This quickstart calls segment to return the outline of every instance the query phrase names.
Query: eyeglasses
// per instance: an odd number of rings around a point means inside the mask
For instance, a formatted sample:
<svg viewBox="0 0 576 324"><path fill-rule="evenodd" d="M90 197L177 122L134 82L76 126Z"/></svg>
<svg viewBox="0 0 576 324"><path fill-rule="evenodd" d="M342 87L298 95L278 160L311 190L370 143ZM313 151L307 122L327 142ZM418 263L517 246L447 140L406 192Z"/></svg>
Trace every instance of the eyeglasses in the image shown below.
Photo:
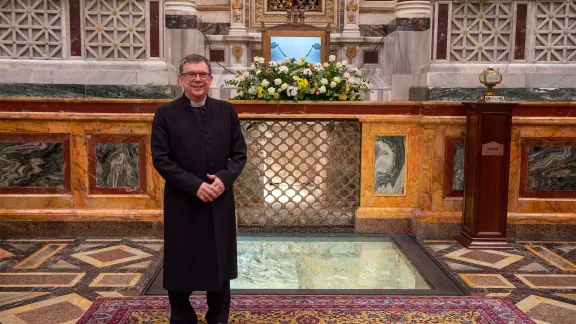
<svg viewBox="0 0 576 324"><path fill-rule="evenodd" d="M186 73L182 73L181 76L185 77L191 80L197 79L195 78L198 76L199 76L201 80L205 80L211 75L208 73L203 72L199 73L192 72L188 72Z"/></svg>

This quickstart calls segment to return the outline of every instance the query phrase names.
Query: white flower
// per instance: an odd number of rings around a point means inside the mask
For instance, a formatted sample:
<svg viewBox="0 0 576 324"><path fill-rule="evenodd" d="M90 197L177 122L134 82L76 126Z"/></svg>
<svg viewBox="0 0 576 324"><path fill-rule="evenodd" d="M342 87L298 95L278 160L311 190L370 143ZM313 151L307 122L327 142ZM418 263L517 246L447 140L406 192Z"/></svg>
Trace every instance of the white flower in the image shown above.
<svg viewBox="0 0 576 324"><path fill-rule="evenodd" d="M324 85L328 84L328 80L326 78L322 78L320 82L322 82L320 83Z"/></svg>
<svg viewBox="0 0 576 324"><path fill-rule="evenodd" d="M270 61L269 64L271 66L275 66L276 65L276 61Z"/></svg>
<svg viewBox="0 0 576 324"><path fill-rule="evenodd" d="M266 87L270 84L269 81L265 80L264 79L261 83L262 86L265 87Z"/></svg>
<svg viewBox="0 0 576 324"><path fill-rule="evenodd" d="M348 61L347 60L343 60L342 63L342 65L346 66L347 64L348 66Z"/></svg>
<svg viewBox="0 0 576 324"><path fill-rule="evenodd" d="M261 72L260 68L259 70L258 68L255 72L256 75L260 74Z"/></svg>
<svg viewBox="0 0 576 324"><path fill-rule="evenodd" d="M352 77L347 80L348 84L351 84L355 82L355 78L353 77Z"/></svg>
<svg viewBox="0 0 576 324"><path fill-rule="evenodd" d="M298 76L293 76L293 80L297 81L299 78Z"/></svg>
<svg viewBox="0 0 576 324"><path fill-rule="evenodd" d="M326 91L326 87L323 85L318 89L320 93L325 93Z"/></svg>
<svg viewBox="0 0 576 324"><path fill-rule="evenodd" d="M347 72L345 72L343 76L346 80L347 79L351 77L351 75Z"/></svg>
<svg viewBox="0 0 576 324"><path fill-rule="evenodd" d="M269 89L268 87L268 92L270 95L274 95L275 91L275 88L274 87L270 87Z"/></svg>
<svg viewBox="0 0 576 324"><path fill-rule="evenodd" d="M296 88L292 89L290 92L291 96L296 96L298 92L298 89Z"/></svg>
<svg viewBox="0 0 576 324"><path fill-rule="evenodd" d="M256 89L255 87L251 87L248 89L248 93L250 94L254 94L256 93Z"/></svg>
<svg viewBox="0 0 576 324"><path fill-rule="evenodd" d="M304 69L302 73L305 75L312 75L312 71L308 68L307 68L305 69Z"/></svg>
<svg viewBox="0 0 576 324"><path fill-rule="evenodd" d="M296 63L299 65L303 65L305 63L301 60L298 60Z"/></svg>
<svg viewBox="0 0 576 324"><path fill-rule="evenodd" d="M301 55L300 58L303 62L304 61L306 60L306 56L305 55Z"/></svg>
<svg viewBox="0 0 576 324"><path fill-rule="evenodd" d="M280 66L279 71L281 73L287 73L289 72L289 68L288 67L283 65L284 66Z"/></svg>
<svg viewBox="0 0 576 324"><path fill-rule="evenodd" d="M281 86L282 89L285 90L289 87L288 86L286 83L283 83Z"/></svg>
<svg viewBox="0 0 576 324"><path fill-rule="evenodd" d="M326 68L330 67L329 66L329 65L326 61L324 64L323 62L323 67Z"/></svg>
<svg viewBox="0 0 576 324"><path fill-rule="evenodd" d="M334 62L336 59L335 55L330 55L329 58L329 62Z"/></svg>
<svg viewBox="0 0 576 324"><path fill-rule="evenodd" d="M333 80L334 82L338 83L342 80L338 77L334 77Z"/></svg>
<svg viewBox="0 0 576 324"><path fill-rule="evenodd" d="M239 81L244 81L245 79L246 78L242 75L241 74L238 78Z"/></svg>
<svg viewBox="0 0 576 324"><path fill-rule="evenodd" d="M282 82L282 80L277 78L277 79L274 80L275 85L280 85Z"/></svg>
<svg viewBox="0 0 576 324"><path fill-rule="evenodd" d="M242 92L241 90L238 94L239 96L243 96L244 94L243 90Z"/></svg>
<svg viewBox="0 0 576 324"><path fill-rule="evenodd" d="M260 57L256 56L254 58L254 62L257 63L259 62Z"/></svg>
<svg viewBox="0 0 576 324"><path fill-rule="evenodd" d="M337 85L337 83L333 81L330 83L330 87L332 88L335 88Z"/></svg>
<svg viewBox="0 0 576 324"><path fill-rule="evenodd" d="M244 77L245 78L249 78L250 75L248 71L246 71L242 74Z"/></svg>
<svg viewBox="0 0 576 324"><path fill-rule="evenodd" d="M263 64L265 61L266 60L262 57L259 58L259 63Z"/></svg>
<svg viewBox="0 0 576 324"><path fill-rule="evenodd" d="M342 68L343 65L339 62L336 63L336 68Z"/></svg>
<svg viewBox="0 0 576 324"><path fill-rule="evenodd" d="M290 63L291 61L291 59L287 57L286 56L285 61L286 63Z"/></svg>

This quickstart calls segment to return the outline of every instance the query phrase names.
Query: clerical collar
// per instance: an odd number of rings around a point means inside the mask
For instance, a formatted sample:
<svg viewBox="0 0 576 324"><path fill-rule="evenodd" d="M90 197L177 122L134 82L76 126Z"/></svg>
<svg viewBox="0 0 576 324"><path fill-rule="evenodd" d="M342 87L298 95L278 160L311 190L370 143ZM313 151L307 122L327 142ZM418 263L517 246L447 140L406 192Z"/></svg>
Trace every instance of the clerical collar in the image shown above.
<svg viewBox="0 0 576 324"><path fill-rule="evenodd" d="M206 99L204 99L204 100L200 102L196 102L190 101L191 108L192 107L203 107L205 105Z"/></svg>

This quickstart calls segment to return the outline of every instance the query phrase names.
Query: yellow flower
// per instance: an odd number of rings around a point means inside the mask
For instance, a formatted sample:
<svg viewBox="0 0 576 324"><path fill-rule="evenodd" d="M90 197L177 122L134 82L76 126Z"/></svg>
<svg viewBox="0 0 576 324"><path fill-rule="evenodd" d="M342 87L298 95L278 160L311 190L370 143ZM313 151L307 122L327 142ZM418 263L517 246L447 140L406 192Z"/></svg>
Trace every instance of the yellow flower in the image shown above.
<svg viewBox="0 0 576 324"><path fill-rule="evenodd" d="M262 98L263 96L263 87L259 86L257 89L258 95L257 93L258 98Z"/></svg>
<svg viewBox="0 0 576 324"><path fill-rule="evenodd" d="M349 92L350 90L350 89L347 85L346 87L346 92Z"/></svg>
<svg viewBox="0 0 576 324"><path fill-rule="evenodd" d="M339 95L338 98L339 100L344 101L348 98L347 97L346 95Z"/></svg>
<svg viewBox="0 0 576 324"><path fill-rule="evenodd" d="M303 79L299 78L298 81L298 89L302 89L307 87L309 83L308 83L307 79Z"/></svg>

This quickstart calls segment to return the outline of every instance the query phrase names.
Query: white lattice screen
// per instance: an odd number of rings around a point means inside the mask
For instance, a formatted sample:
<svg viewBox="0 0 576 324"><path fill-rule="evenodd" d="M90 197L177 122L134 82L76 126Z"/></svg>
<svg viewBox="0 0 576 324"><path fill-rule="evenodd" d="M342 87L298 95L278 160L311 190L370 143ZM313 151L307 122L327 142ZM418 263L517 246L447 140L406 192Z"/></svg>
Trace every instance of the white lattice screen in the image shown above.
<svg viewBox="0 0 576 324"><path fill-rule="evenodd" d="M84 3L84 35L85 58L89 59L108 60L135 60L147 58L147 35L148 31L146 27L148 19L147 16L147 1L143 0L86 0Z"/></svg>
<svg viewBox="0 0 576 324"><path fill-rule="evenodd" d="M495 0L484 3L469 0L449 1L442 0L435 2L436 13L440 6L448 6L448 14L447 43L437 42L443 36L435 35L435 39L433 52L436 53L438 44L447 44L446 55L438 59L459 63L490 62L514 62L516 18L516 5L521 3L528 7L526 21L526 59L528 63L576 63L576 0L549 0L527 1ZM440 19L440 15L436 14L435 19ZM445 22L436 22L437 25Z"/></svg>
<svg viewBox="0 0 576 324"><path fill-rule="evenodd" d="M561 63L576 62L576 1L572 0L566 0L564 1L538 1L533 4L535 6L534 37L534 62Z"/></svg>
<svg viewBox="0 0 576 324"><path fill-rule="evenodd" d="M59 0L0 0L0 58L23 58L46 59L62 59L65 55L65 35L66 25L64 20L63 1Z"/></svg>
<svg viewBox="0 0 576 324"><path fill-rule="evenodd" d="M509 61L511 52L512 18L512 2L493 2L486 4L466 2L454 2L452 5L452 10L450 52L450 60L458 62L494 62Z"/></svg>

